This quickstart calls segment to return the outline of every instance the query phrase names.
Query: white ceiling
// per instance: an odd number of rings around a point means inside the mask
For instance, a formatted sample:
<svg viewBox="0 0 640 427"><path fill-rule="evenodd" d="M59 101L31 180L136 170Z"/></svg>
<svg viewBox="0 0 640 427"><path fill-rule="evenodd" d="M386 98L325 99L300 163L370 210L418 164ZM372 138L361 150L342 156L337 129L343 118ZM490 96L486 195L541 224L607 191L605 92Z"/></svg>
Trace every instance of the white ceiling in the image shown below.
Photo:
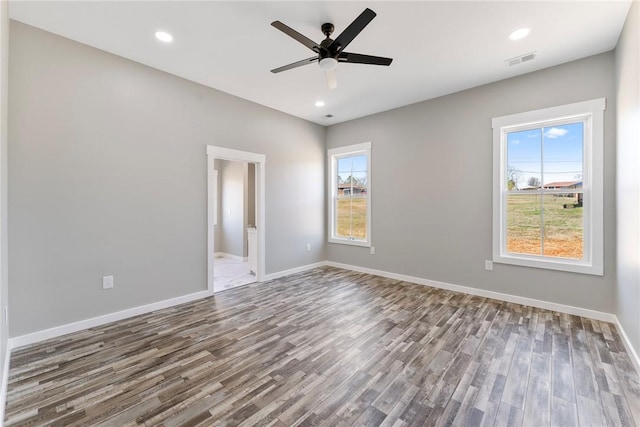
<svg viewBox="0 0 640 427"><path fill-rule="evenodd" d="M329 125L409 104L611 50L615 47L630 5L630 0L585 1L379 1L261 1L257 2L235 1L38 1L16 0L8 3L11 18L211 87L322 125ZM323 72L314 64L276 74L270 73L271 69L313 56L312 51L269 25L272 21L279 20L317 42L324 38L320 30L321 23L330 22L336 26L333 39L366 8L372 8L378 15L348 47L347 51L395 58L390 67L340 63L337 69L338 89L328 90ZM537 52L536 60L511 67L505 65L504 60L533 51ZM531 35L516 43L508 39L509 33L521 27L531 27ZM171 45L159 43L153 35L160 28L175 36ZM327 102L323 109L313 106L318 99Z"/></svg>

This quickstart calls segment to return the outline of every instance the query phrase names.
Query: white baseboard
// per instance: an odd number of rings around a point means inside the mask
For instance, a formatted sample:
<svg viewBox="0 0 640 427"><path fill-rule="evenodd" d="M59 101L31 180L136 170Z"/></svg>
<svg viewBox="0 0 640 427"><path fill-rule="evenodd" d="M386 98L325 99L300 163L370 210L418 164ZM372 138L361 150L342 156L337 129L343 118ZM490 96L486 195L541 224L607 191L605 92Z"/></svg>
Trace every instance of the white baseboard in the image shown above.
<svg viewBox="0 0 640 427"><path fill-rule="evenodd" d="M625 331L620 323L618 318L616 316L615 322L614 322L622 339L624 345L637 372L640 376L640 359L638 355L630 341Z"/></svg>
<svg viewBox="0 0 640 427"><path fill-rule="evenodd" d="M136 307L68 324L59 326L28 334L10 338L8 347L11 349L20 347L86 329L103 325L112 322L124 319L181 304L210 296L213 294L207 290L198 292Z"/></svg>
<svg viewBox="0 0 640 427"><path fill-rule="evenodd" d="M298 267L286 270L265 275L262 281L267 281L277 279L286 276L310 270L316 268L323 267L328 265L328 263L324 261L319 262Z"/></svg>
<svg viewBox="0 0 640 427"><path fill-rule="evenodd" d="M227 258L242 262L244 262L248 261L248 257L244 257L226 253L222 252L217 252L215 253L214 254L214 258Z"/></svg>
<svg viewBox="0 0 640 427"><path fill-rule="evenodd" d="M0 427L2 427L4 420L6 400L7 398L8 378L10 362L11 347L8 341L5 349L5 353L4 362L2 368L2 376L0 384Z"/></svg>
<svg viewBox="0 0 640 427"><path fill-rule="evenodd" d="M580 316L608 322L615 323L616 319L615 315L598 311L540 300L508 294L442 282L378 270L362 267L338 263L329 261L326 265L355 271L403 281L448 290L514 303Z"/></svg>
<svg viewBox="0 0 640 427"><path fill-rule="evenodd" d="M116 321L162 309L214 295L209 291L202 291L196 293L182 296L124 310L72 323L59 326L36 332L15 337L9 338L8 347L10 349L16 348L32 344L49 339ZM325 262L324 261L266 275L262 281L266 281L324 266ZM215 256L221 255L225 257L233 257L235 256L223 253L216 253Z"/></svg>

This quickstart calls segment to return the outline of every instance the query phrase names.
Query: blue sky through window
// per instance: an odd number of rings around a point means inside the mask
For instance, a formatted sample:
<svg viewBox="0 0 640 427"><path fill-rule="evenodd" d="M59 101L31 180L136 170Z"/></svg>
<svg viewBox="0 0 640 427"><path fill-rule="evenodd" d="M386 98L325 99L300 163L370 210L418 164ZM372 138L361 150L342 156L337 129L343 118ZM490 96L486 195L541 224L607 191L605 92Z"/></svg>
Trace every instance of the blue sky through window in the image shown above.
<svg viewBox="0 0 640 427"><path fill-rule="evenodd" d="M367 170L367 155L355 155L346 157L338 158L337 163L337 171L341 182L345 182L349 176L353 176L360 184L366 184Z"/></svg>
<svg viewBox="0 0 640 427"><path fill-rule="evenodd" d="M509 171L516 171L512 175L518 177L516 187L520 189L528 187L532 178L545 185L553 182L564 181L581 181L583 174L583 139L584 131L582 122L578 122L543 128L539 128L507 133L507 166Z"/></svg>

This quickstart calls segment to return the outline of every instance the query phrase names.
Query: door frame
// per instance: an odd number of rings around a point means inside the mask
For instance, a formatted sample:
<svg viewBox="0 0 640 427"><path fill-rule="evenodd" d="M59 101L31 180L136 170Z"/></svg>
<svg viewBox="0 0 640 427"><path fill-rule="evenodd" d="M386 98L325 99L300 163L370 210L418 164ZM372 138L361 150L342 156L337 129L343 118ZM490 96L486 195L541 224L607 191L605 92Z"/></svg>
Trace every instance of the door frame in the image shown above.
<svg viewBox="0 0 640 427"><path fill-rule="evenodd" d="M210 293L214 293L214 236L215 231L214 222L214 214L216 191L214 184L214 160L218 159L251 163L255 164L256 190L256 219L258 255L256 278L257 283L264 281L265 271L265 231L266 227L265 216L265 178L266 156L262 154L209 145L208 144L206 148L207 158L207 192L208 196L207 209L207 217L208 233L207 242L207 265L208 269L207 280L207 288Z"/></svg>

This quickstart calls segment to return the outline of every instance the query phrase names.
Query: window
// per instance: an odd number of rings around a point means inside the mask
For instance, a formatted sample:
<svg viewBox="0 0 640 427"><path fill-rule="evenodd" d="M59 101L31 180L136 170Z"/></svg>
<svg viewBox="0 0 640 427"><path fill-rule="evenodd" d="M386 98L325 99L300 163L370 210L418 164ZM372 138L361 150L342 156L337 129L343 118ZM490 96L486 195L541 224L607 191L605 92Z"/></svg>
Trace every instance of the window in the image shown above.
<svg viewBox="0 0 640 427"><path fill-rule="evenodd" d="M371 158L371 142L327 150L330 173L329 180L329 242L366 246L370 246L371 238L371 217L370 180Z"/></svg>
<svg viewBox="0 0 640 427"><path fill-rule="evenodd" d="M599 275L603 274L603 124L605 102L605 98L501 117L493 118L494 151L493 262Z"/></svg>

